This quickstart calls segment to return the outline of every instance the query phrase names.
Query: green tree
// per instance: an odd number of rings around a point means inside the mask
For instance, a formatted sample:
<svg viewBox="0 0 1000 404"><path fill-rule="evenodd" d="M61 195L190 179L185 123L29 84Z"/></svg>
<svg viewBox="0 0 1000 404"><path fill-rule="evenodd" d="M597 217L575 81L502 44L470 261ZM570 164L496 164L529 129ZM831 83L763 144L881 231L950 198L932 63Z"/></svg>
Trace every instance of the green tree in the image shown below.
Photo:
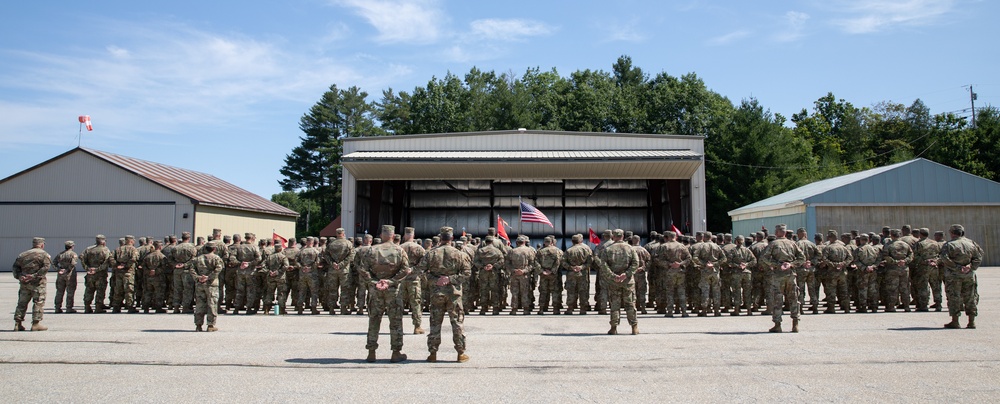
<svg viewBox="0 0 1000 404"><path fill-rule="evenodd" d="M294 236L298 238L318 234L330 222L324 220L320 212L319 206L314 201L300 197L298 193L290 191L285 191L271 196L272 201L299 213L296 225L296 233Z"/></svg>

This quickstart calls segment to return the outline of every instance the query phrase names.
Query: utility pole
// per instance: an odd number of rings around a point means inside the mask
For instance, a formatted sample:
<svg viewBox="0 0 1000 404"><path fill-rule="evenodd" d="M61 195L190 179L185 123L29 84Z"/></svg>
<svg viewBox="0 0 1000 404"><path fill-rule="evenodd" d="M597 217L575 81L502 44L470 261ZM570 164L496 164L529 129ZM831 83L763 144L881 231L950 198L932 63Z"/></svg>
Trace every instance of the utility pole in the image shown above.
<svg viewBox="0 0 1000 404"><path fill-rule="evenodd" d="M977 98L977 94L973 91L973 87L970 83L969 88L971 105L972 117L972 123L971 127L974 128L976 127L976 118L975 113L976 115L975 106L975 101Z"/></svg>

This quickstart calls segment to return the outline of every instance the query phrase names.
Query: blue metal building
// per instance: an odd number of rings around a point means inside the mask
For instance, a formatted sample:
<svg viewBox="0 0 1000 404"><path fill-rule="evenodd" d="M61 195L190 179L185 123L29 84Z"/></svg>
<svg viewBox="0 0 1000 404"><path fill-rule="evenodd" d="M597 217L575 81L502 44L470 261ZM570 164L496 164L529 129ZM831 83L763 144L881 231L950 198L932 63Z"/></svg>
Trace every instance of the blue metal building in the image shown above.
<svg viewBox="0 0 1000 404"><path fill-rule="evenodd" d="M879 232L883 225L898 228L909 223L914 229L926 227L933 231L946 231L951 224L963 224L966 228L967 236L980 244L985 252L985 264L1000 265L1000 184L923 158L917 159L815 182L728 212L733 222L733 234L752 234L763 227L773 231L774 224L785 223L792 230L803 226L810 234L825 233L828 229L842 232L854 230Z"/></svg>

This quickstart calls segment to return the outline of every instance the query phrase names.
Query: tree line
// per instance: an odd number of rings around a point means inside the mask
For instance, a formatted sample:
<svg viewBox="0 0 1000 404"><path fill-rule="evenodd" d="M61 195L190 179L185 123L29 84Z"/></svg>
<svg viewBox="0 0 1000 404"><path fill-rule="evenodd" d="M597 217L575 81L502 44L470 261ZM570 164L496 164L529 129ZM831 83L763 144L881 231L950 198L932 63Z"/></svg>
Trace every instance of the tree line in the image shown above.
<svg viewBox="0 0 1000 404"><path fill-rule="evenodd" d="M384 89L376 99L356 86L341 89L335 84L300 118L301 142L286 156L279 183L284 191L271 199L301 213L298 235L315 234L340 213L342 140L349 137L521 129L574 131L664 134L705 136L708 225L710 230L725 231L731 227L728 211L814 181L921 157L996 181L1000 178L1000 110L991 106L976 109L975 125L955 113L934 113L918 98L908 105L887 101L862 108L828 93L789 118L769 110L753 97L734 102L712 90L694 72L675 77L664 71L652 75L633 65L631 57L621 56L609 70L578 70L565 77L554 69L529 68L523 73L484 71L474 67L462 77L449 73L409 92Z"/></svg>

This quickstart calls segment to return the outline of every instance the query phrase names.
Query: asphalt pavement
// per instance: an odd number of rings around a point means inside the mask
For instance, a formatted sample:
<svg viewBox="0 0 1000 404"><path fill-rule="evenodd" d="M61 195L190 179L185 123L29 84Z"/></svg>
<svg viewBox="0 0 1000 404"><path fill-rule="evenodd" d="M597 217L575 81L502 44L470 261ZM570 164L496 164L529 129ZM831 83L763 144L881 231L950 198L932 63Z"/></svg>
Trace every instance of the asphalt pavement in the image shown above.
<svg viewBox="0 0 1000 404"><path fill-rule="evenodd" d="M623 335L607 336L608 316L590 315L466 316L469 363L457 363L447 319L438 363L425 363L427 335L413 335L409 317L404 317L406 363L389 364L388 320L383 320L378 363L365 363L367 315L219 316L217 333L194 332L193 315L149 314L53 314L54 276L49 279L44 332L11 332L18 286L8 272L0 278L0 305L8 319L0 338L0 396L6 402L307 402L763 402L790 401L861 402L993 402L1000 394L1000 272L997 267L979 269L980 313L977 330L945 330L941 326L949 320L947 312L804 315L800 333L769 334L770 316L664 318L653 314L639 316L640 335L631 336L623 315ZM84 289L81 275L76 304L80 308ZM424 328L429 328L429 317L424 315Z"/></svg>

